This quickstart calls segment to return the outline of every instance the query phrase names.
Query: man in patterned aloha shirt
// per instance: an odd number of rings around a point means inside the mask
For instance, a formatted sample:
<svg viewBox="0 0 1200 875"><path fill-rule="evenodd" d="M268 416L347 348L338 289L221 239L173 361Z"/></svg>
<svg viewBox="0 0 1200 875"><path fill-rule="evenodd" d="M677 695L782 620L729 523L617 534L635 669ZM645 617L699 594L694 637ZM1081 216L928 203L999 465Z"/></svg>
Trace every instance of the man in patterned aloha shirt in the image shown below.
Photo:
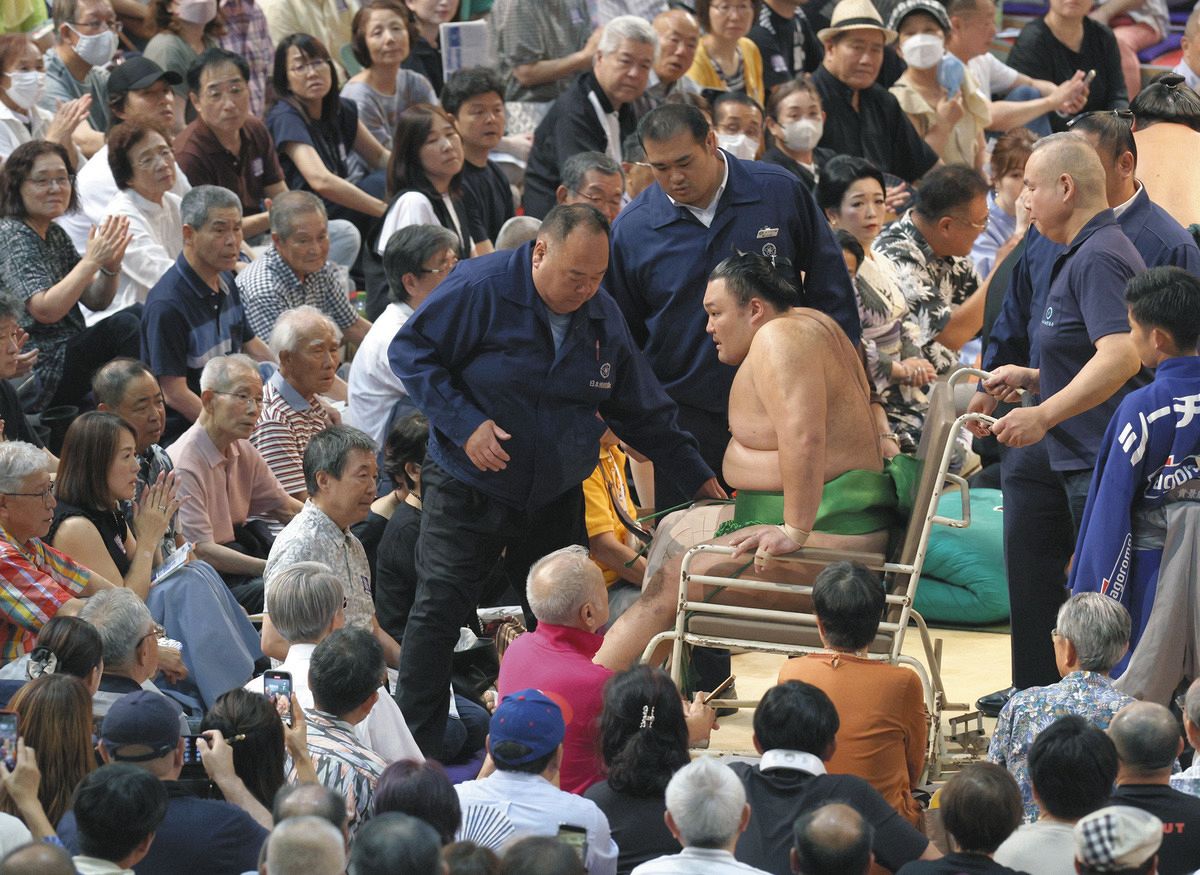
<svg viewBox="0 0 1200 875"><path fill-rule="evenodd" d="M1049 686L1028 688L1013 695L1000 713L988 752L988 760L1005 766L1016 780L1021 790L1027 823L1037 821L1040 811L1033 797L1028 765L1029 750L1038 733L1059 718L1072 713L1081 716L1101 729L1105 729L1115 714L1134 700L1114 688L1108 674L1128 649L1131 626L1130 614L1119 603L1099 593L1082 593L1074 596L1060 608L1052 635L1056 659L1063 680Z"/></svg>
<svg viewBox="0 0 1200 875"><path fill-rule="evenodd" d="M357 739L353 727L368 716L376 701L386 670L382 647L367 630L344 627L331 633L313 650L308 682L314 699L314 708L306 710L308 748L320 783L341 794L346 801L350 838L369 817L375 788L386 763ZM295 780L294 764L288 779Z"/></svg>
<svg viewBox="0 0 1200 875"><path fill-rule="evenodd" d="M947 166L934 169L924 178L916 207L879 234L872 248L890 259L900 276L908 303L920 330L920 343L939 374L948 372L958 361L959 350L980 332L987 287L976 270L970 255L975 240L988 225L987 184L978 172L964 166ZM1005 242L994 263L999 264L1017 243L1015 239Z"/></svg>

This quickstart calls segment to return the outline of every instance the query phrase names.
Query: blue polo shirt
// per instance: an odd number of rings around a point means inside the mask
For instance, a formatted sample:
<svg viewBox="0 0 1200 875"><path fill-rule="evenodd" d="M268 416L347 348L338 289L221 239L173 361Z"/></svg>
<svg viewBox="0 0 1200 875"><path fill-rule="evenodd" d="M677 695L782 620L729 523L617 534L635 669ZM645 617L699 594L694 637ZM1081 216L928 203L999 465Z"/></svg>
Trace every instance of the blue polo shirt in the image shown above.
<svg viewBox="0 0 1200 875"><path fill-rule="evenodd" d="M1031 348L1044 306L1045 294L1050 284L1050 272L1064 247L1039 234L1032 226L1027 233L1025 254L1014 270L999 314L993 327L982 361L983 369L990 370L1003 364L1017 364L1037 367L1036 350ZM1191 235L1168 213L1151 201L1143 185L1128 207L1117 217L1117 221L1148 267L1172 265L1180 267L1200 276L1200 251Z"/></svg>
<svg viewBox="0 0 1200 875"><path fill-rule="evenodd" d="M215 292L196 272L181 253L172 268L168 270L149 292L143 311L141 339L141 357L157 376L185 376L190 390L200 395L199 377L204 365L214 357L241 352L243 344L255 336L246 317L232 273L220 274L221 291Z"/></svg>
<svg viewBox="0 0 1200 875"><path fill-rule="evenodd" d="M674 203L655 182L622 211L613 224L610 267L604 284L626 317L634 336L669 395L682 405L724 415L735 368L719 362L714 345L705 330L707 316L702 304L709 274L724 258L739 253L754 253L791 262L790 277L800 291L799 305L821 310L837 321L853 344L858 342L861 330L856 301L839 245L807 189L796 177L776 165L741 160L721 152L728 167L728 178L710 226L706 228L688 209Z"/></svg>
<svg viewBox="0 0 1200 875"><path fill-rule="evenodd" d="M620 310L603 288L569 317L561 343L556 343L548 309L536 291L531 274L531 242L513 251L503 251L461 262L403 326L389 346L389 364L432 426L428 450L430 457L453 477L512 507L541 507L584 481L595 468L598 442L607 421L618 435L670 472L690 495L713 475L700 457L695 440L676 426L676 409L634 343ZM502 472L479 471L461 448L478 426L489 418L513 437L502 445L511 458Z"/></svg>
<svg viewBox="0 0 1200 875"><path fill-rule="evenodd" d="M1047 399L1063 389L1095 354L1095 342L1106 335L1129 332L1124 290L1129 279L1146 269L1143 259L1110 210L1103 210L1085 224L1055 262L1034 345L1039 360L1041 396ZM1103 402L1059 424L1046 437L1051 468L1059 472L1093 469L1101 439L1122 398L1132 389L1149 381L1144 371Z"/></svg>

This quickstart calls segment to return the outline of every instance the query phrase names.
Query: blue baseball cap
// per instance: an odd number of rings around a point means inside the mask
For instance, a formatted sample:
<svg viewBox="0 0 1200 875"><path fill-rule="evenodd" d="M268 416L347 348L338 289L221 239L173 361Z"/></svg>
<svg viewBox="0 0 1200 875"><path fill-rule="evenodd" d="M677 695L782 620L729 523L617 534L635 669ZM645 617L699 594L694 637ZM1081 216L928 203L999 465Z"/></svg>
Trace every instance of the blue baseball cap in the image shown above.
<svg viewBox="0 0 1200 875"><path fill-rule="evenodd" d="M490 746L494 759L512 765L521 765L532 762L553 752L562 742L565 732L565 725L561 709L554 701L536 689L527 689L514 692L505 698L496 709L490 721ZM505 742L515 742L529 748L530 752L520 757L496 757L495 748Z"/></svg>
<svg viewBox="0 0 1200 875"><path fill-rule="evenodd" d="M177 747L181 736L180 716L183 711L178 704L162 694L145 690L139 690L124 695L113 704L102 722L100 735L111 758L116 761L143 762L161 757Z"/></svg>

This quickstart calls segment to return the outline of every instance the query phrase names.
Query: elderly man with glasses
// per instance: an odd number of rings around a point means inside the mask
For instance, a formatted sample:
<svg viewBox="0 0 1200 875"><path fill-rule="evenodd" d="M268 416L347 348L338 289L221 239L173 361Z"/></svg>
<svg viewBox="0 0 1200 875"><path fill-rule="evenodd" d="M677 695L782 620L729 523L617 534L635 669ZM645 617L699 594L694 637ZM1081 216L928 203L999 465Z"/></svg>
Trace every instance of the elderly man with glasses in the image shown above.
<svg viewBox="0 0 1200 875"><path fill-rule="evenodd" d="M1112 687L1109 673L1128 650L1131 627L1130 614L1116 601L1099 593L1080 593L1064 603L1058 612L1056 626L1051 632L1055 661L1062 679L1055 684L1029 688L1015 694L1001 710L988 752L988 759L1006 767L1016 780L1021 790L1027 823L1037 821L1040 812L1029 773L1029 752L1037 735L1056 720L1069 714L1081 716L1100 729L1105 729L1116 714L1134 699Z"/></svg>
<svg viewBox="0 0 1200 875"><path fill-rule="evenodd" d="M178 515L185 538L194 544L197 557L206 560L219 572L237 599L251 614L263 610L265 560L273 540L265 525L247 524L251 517L267 517L286 524L302 507L301 503L287 494L257 449L248 440L257 422L263 399L263 384L254 361L242 354L211 358L200 376L201 410L197 421L168 450L179 479L179 494L185 499Z"/></svg>
<svg viewBox="0 0 1200 875"><path fill-rule="evenodd" d="M625 180L622 165L606 154L594 151L585 151L572 156L563 164L562 181L556 188L556 200L558 204L588 204L603 213L610 223L615 220L623 205L625 193Z"/></svg>
<svg viewBox="0 0 1200 875"><path fill-rule="evenodd" d="M20 441L0 442L0 612L0 665L10 662L32 650L40 628L58 613L76 614L83 605L82 599L101 590L112 588L113 584L78 564L43 541L51 525L55 505L48 459L41 449Z"/></svg>

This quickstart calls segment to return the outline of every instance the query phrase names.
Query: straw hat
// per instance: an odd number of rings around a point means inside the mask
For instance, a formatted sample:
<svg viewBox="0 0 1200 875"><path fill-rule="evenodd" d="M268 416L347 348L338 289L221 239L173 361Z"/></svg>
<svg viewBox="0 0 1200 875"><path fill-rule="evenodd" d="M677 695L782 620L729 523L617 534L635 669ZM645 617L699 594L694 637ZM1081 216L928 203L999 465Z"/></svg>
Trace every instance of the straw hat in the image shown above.
<svg viewBox="0 0 1200 875"><path fill-rule="evenodd" d="M886 27L878 11L870 0L841 0L834 9L830 26L819 31L817 35L820 41L824 42L834 39L842 33L853 30L868 29L881 32L885 38L885 44L893 42L897 37L897 32Z"/></svg>

